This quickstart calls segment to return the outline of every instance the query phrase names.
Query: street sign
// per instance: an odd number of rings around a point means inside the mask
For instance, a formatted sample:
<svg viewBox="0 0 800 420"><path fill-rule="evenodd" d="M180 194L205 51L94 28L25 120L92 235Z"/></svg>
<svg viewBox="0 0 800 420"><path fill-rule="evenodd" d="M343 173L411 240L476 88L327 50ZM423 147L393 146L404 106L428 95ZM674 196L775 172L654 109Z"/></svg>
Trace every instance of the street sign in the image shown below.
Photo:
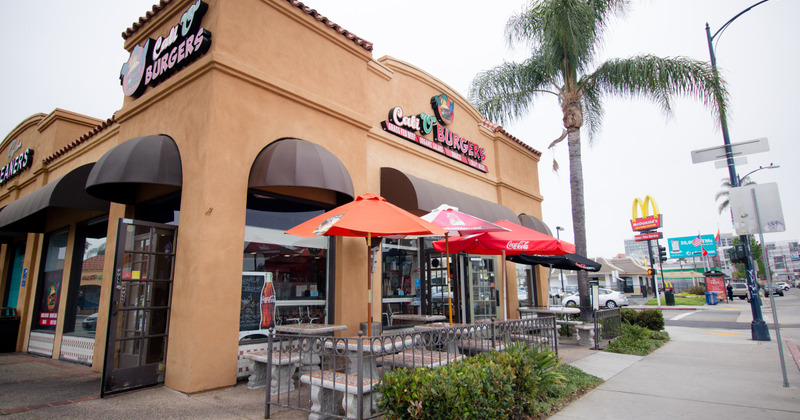
<svg viewBox="0 0 800 420"><path fill-rule="evenodd" d="M661 239L664 235L660 232L650 232L639 235L635 235L634 239L636 240L634 241L645 241L655 239Z"/></svg>
<svg viewBox="0 0 800 420"><path fill-rule="evenodd" d="M777 184L773 183L762 184L731 188L729 198L734 220L734 227L738 235L746 235L760 233L785 232L786 228ZM760 230L757 219L761 221ZM751 192L755 190L755 198ZM756 215L756 209L758 213L758 219Z"/></svg>
<svg viewBox="0 0 800 420"><path fill-rule="evenodd" d="M761 138L743 142L730 144L733 157L769 151L769 147L767 138ZM691 151L692 162L695 164L704 162L720 160L727 158L725 145Z"/></svg>
<svg viewBox="0 0 800 420"><path fill-rule="evenodd" d="M718 169L723 169L728 167L727 159L722 159L724 160L719 160L715 161L715 168ZM734 158L734 165L738 166L746 164L748 162L746 157L736 157L738 158Z"/></svg>

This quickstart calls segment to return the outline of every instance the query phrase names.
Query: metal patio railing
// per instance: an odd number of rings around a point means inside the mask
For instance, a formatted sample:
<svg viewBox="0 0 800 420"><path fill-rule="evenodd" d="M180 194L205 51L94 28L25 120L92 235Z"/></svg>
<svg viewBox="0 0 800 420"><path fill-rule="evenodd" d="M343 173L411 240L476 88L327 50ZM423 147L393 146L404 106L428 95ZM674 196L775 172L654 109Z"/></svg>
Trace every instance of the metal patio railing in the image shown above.
<svg viewBox="0 0 800 420"><path fill-rule="evenodd" d="M255 375L263 372L261 379L266 386L265 418L270 418L273 406L309 413L309 419L324 418L347 418L366 419L381 416L376 406L380 397L376 389L384 374L392 369L424 366L435 368L460 361L465 357L488 351L504 351L510 343L518 342L558 352L555 316L506 321L494 321L477 324L429 324L417 326L412 330L372 337L330 337L277 333L273 331L269 334L267 352L258 356L254 368Z"/></svg>

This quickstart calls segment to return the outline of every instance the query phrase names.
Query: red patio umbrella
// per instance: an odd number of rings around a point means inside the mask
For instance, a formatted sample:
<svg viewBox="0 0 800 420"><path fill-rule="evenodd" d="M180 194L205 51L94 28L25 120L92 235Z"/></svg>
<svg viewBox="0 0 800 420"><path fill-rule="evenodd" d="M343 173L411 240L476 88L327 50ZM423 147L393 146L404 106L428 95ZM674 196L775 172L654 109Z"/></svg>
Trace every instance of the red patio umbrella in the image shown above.
<svg viewBox="0 0 800 420"><path fill-rule="evenodd" d="M446 204L442 204L437 208L427 214L422 216L423 219L445 229L445 253L449 254L449 232L456 232L462 235L466 234L475 233L499 231L508 231L509 229L468 214L459 211L458 208L450 206ZM449 323L453 325L452 314L452 298L450 292L450 260L448 255L446 262L448 301Z"/></svg>
<svg viewBox="0 0 800 420"><path fill-rule="evenodd" d="M370 269L372 265L370 247L372 237L416 235L441 235L445 233L443 229L412 214L386 201L383 197L371 193L367 193L357 197L355 201L345 204L307 221L284 232L288 234L306 237L313 237L322 235L360 237L366 238L368 257L367 271L368 275L368 331L371 335L372 323L372 274Z"/></svg>
<svg viewBox="0 0 800 420"><path fill-rule="evenodd" d="M502 274L504 285L507 289L505 262L506 255L526 254L555 255L570 254L575 252L574 245L534 230L505 220L501 220L494 223L510 230L497 232L486 232L453 239L448 243L442 239L433 243L434 249L440 252L456 253L463 252L482 255L502 255L503 259L502 268ZM507 319L507 304L505 318Z"/></svg>

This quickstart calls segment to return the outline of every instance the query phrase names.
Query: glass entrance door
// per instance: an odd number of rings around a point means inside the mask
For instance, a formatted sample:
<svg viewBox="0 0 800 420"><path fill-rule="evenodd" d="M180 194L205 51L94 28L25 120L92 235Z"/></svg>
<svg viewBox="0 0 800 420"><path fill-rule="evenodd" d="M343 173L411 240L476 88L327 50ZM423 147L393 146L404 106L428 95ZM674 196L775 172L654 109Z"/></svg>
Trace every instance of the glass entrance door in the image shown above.
<svg viewBox="0 0 800 420"><path fill-rule="evenodd" d="M472 304L471 322L475 322L481 319L489 319L497 317L499 302L499 295L496 285L496 281L495 258L491 257L470 256L468 266L468 275L470 283L470 300Z"/></svg>
<svg viewBox="0 0 800 420"><path fill-rule="evenodd" d="M101 396L164 382L174 262L177 226L121 219L118 228L113 286L112 291Z"/></svg>
<svg viewBox="0 0 800 420"><path fill-rule="evenodd" d="M461 303L457 273L459 272L458 258L451 254L450 259L450 291L447 286L447 260L445 254L434 251L427 241L424 256L424 273L422 287L422 313L430 315L443 315L449 317L449 300L452 304L452 310L453 322L462 322L460 307Z"/></svg>

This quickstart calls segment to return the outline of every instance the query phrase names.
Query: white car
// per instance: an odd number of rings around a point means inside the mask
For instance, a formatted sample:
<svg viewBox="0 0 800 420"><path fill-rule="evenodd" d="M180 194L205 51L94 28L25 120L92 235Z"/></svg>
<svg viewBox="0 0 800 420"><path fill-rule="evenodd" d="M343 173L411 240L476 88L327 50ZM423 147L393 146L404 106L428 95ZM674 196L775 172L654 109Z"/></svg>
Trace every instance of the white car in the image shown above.
<svg viewBox="0 0 800 420"><path fill-rule="evenodd" d="M620 306L627 306L629 305L627 296L621 292L603 288L599 288L599 296L600 300L599 305L601 307L612 308ZM579 306L580 302L577 292L574 294L568 295L563 299L562 304L564 306Z"/></svg>
<svg viewBox="0 0 800 420"><path fill-rule="evenodd" d="M784 282L777 282L779 283L774 283L774 285L780 288L785 291L787 291L790 289L790 285L788 283Z"/></svg>

